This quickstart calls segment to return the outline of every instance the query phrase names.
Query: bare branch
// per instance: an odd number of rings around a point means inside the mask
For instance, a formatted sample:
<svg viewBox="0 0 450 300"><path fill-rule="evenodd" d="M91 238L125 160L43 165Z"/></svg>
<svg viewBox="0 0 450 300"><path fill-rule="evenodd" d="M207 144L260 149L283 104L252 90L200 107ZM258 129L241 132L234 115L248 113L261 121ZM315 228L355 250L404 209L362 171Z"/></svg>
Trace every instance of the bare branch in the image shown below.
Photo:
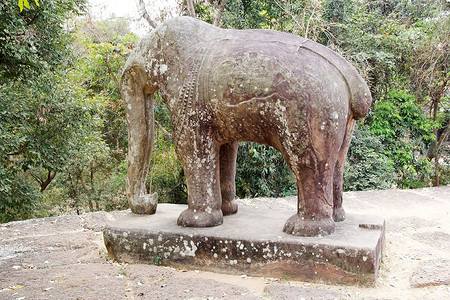
<svg viewBox="0 0 450 300"><path fill-rule="evenodd" d="M117 78L117 77L112 70L112 69L109 62L109 56L107 52L106 51L105 63L108 70L108 72L112 78L121 97L121 99L124 99L124 97L122 94L122 89L120 88L120 84Z"/></svg>
<svg viewBox="0 0 450 300"><path fill-rule="evenodd" d="M39 184L40 185L41 185L43 181L40 177L36 175L32 172L30 172L30 174Z"/></svg>
<svg viewBox="0 0 450 300"><path fill-rule="evenodd" d="M188 10L190 14L191 17L196 18L195 9L194 10L193 0L187 0L187 4ZM139 0L141 1L143 0Z"/></svg>
<svg viewBox="0 0 450 300"><path fill-rule="evenodd" d="M450 134L450 121L446 124L445 128L441 134L440 138L439 139L436 144L436 152L437 152L441 149L443 144L447 141L448 137Z"/></svg>
<svg viewBox="0 0 450 300"><path fill-rule="evenodd" d="M142 0L140 0L138 1L140 13L142 14L142 16L148 23L152 28L156 28L157 26L156 22L153 21L147 12L144 1Z"/></svg>
<svg viewBox="0 0 450 300"><path fill-rule="evenodd" d="M166 130L164 128L159 122L155 120L155 124L157 125L164 135L169 136L167 137L172 138L172 135Z"/></svg>

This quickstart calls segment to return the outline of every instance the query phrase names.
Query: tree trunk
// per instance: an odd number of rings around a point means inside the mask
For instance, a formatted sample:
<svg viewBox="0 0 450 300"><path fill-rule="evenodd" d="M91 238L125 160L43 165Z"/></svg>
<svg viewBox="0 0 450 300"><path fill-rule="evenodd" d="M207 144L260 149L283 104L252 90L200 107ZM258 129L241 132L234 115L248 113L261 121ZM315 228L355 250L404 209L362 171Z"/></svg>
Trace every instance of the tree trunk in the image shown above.
<svg viewBox="0 0 450 300"><path fill-rule="evenodd" d="M43 181L41 181L40 186L40 192L43 193L48 186L55 177L56 176L56 172L54 172L52 173L49 169L47 178Z"/></svg>
<svg viewBox="0 0 450 300"><path fill-rule="evenodd" d="M89 189L84 180L83 175L83 171L81 170L79 177L79 179L83 188L85 192L90 193ZM88 203L90 211L91 212L95 211L94 210L94 208L92 200L89 196L88 199Z"/></svg>

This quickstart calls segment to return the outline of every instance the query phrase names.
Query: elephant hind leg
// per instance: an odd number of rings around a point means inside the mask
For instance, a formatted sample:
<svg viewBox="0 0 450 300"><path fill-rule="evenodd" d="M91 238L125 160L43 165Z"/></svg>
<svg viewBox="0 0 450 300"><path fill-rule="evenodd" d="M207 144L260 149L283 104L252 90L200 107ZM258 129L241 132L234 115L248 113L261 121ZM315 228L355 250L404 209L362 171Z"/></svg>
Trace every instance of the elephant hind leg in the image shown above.
<svg viewBox="0 0 450 300"><path fill-rule="evenodd" d="M286 223L283 230L287 233L300 236L308 236L327 235L333 233L335 229L335 225L332 216L333 209L332 190L334 165L333 161L336 157L329 156L325 157L320 154L310 145L306 150L301 153L295 152L295 149L290 152L285 152L284 156L296 179L297 185L298 204L297 213L289 218Z"/></svg>
<svg viewBox="0 0 450 300"><path fill-rule="evenodd" d="M237 204L235 200L236 194L235 182L236 168L236 162L238 146L238 142L233 142L231 143L225 144L220 147L220 186L221 190L222 204L221 208L224 215L229 215L237 213L238 209Z"/></svg>
<svg viewBox="0 0 450 300"><path fill-rule="evenodd" d="M323 179L328 177L331 181L332 176L318 172L306 166L297 169L300 176L296 176L297 181L298 199L298 208L297 213L290 217L286 222L283 231L290 234L301 236L308 236L327 235L333 233L335 229L335 225L332 216L331 192L327 194L327 187L328 183ZM331 182L328 184L331 186Z"/></svg>
<svg viewBox="0 0 450 300"><path fill-rule="evenodd" d="M352 119L350 119L347 125L346 133L344 139L343 143L339 152L335 168L333 179L333 220L337 222L344 221L346 217L345 211L342 206L343 200L343 180L344 166L347 153L352 137L355 121Z"/></svg>

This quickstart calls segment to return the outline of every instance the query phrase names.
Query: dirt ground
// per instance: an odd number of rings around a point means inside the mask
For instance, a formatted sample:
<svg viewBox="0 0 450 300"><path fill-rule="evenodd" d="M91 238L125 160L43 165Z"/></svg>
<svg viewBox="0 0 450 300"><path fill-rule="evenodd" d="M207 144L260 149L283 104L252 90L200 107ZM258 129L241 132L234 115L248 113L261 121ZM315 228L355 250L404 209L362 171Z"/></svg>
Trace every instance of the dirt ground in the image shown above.
<svg viewBox="0 0 450 300"><path fill-rule="evenodd" d="M334 285L291 281L287 278L267 278L251 277L244 274L237 276L191 270L180 270L162 266L120 264L109 260L103 243L102 230L107 222L120 218L125 212L98 212L75 216L65 216L0 224L0 299L450 299L450 186L411 190L398 190L355 192L345 193L344 206L348 214L374 214L386 218L386 244L379 278L372 287ZM295 198L272 199L259 198L239 200L249 205L269 207L287 206L295 209Z"/></svg>

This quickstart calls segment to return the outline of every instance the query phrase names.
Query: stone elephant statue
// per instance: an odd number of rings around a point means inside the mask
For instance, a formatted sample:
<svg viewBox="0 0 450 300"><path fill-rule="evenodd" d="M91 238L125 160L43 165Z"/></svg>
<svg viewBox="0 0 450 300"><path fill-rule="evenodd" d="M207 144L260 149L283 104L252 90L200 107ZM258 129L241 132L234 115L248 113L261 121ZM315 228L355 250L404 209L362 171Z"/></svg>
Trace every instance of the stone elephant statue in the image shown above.
<svg viewBox="0 0 450 300"><path fill-rule="evenodd" d="M154 126L153 93L159 90L170 114L175 148L185 172L188 190L188 208L182 212L177 221L179 226L208 227L222 224L224 215L237 213L235 198L235 176L238 141L251 141L269 145L280 151L295 177L298 191L298 211L285 224L284 231L295 235L308 236L334 233L335 221L341 221L346 217L342 205L342 185L344 164L355 121L365 116L372 102L369 89L354 67L340 56L322 45L295 35L268 30L236 30L222 29L189 17L178 17L164 22L141 41L127 61L122 79L121 90L125 103L129 138L127 195L131 209L136 213L149 213L147 207L150 196L146 194L145 184L152 147Z"/></svg>

